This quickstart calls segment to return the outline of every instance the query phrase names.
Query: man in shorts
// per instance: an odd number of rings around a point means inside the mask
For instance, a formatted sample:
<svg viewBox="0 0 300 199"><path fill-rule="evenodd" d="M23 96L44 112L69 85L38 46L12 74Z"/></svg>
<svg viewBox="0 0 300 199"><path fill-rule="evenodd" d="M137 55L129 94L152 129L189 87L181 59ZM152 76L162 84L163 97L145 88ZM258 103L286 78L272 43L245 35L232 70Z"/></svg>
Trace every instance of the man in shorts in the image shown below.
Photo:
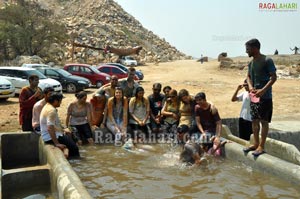
<svg viewBox="0 0 300 199"><path fill-rule="evenodd" d="M264 147L268 132L269 128L269 123L271 122L273 106L272 99L272 86L277 79L276 68L272 59L260 53L260 42L256 39L252 39L245 43L246 48L246 52L249 57L253 57L253 60L249 63L248 68L247 82L248 82L250 93L250 102L252 122L252 126L254 137L254 144L244 149L244 152L248 152L254 150L252 154L256 157L264 153ZM259 139L260 123L262 127L261 132L261 141Z"/></svg>

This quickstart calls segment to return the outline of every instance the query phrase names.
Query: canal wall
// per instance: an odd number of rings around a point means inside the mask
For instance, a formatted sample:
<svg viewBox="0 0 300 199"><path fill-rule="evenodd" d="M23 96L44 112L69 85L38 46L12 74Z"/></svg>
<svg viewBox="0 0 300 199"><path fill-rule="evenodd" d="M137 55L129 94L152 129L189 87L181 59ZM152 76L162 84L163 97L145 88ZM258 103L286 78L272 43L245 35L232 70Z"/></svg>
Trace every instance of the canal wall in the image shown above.
<svg viewBox="0 0 300 199"><path fill-rule="evenodd" d="M252 143L253 143L253 134L251 137L250 142L241 139L232 134L228 126L223 125L222 130L222 136L231 141L225 145L225 157L232 160L242 162L251 167L257 170L268 173L281 178L289 182L299 185L300 183L300 153L298 149L293 145L276 140L269 138L267 138L265 147L266 153L256 157L252 156L252 152L246 153L243 150L244 147Z"/></svg>
<svg viewBox="0 0 300 199"><path fill-rule="evenodd" d="M45 145L40 136L33 133L1 133L0 138L1 148L0 171L1 178L0 179L1 186L0 187L0 198L18 198L22 196L22 192L33 195L39 193L50 193L54 198L65 199L90 199L92 198L87 191L67 160L65 158L62 152L56 147L49 145Z"/></svg>
<svg viewBox="0 0 300 199"><path fill-rule="evenodd" d="M300 149L300 121L272 121L269 125L270 129L269 130L268 137L276 140L291 144L295 146L299 151ZM226 125L229 128L233 135L239 137L239 125L238 127L239 118L226 118L222 119L222 124Z"/></svg>

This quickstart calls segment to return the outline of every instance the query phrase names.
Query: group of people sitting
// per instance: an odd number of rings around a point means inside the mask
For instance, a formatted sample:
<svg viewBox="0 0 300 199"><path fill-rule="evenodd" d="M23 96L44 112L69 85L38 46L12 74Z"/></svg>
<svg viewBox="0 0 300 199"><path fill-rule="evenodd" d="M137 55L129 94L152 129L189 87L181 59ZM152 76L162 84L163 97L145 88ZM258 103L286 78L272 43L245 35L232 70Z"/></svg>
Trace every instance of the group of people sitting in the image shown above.
<svg viewBox="0 0 300 199"><path fill-rule="evenodd" d="M44 98L41 99L40 91L33 92L32 98L35 102L32 111L32 130L40 133L45 143L52 144L65 152L66 157L73 156L79 156L78 145L85 143L94 144L94 140L93 131L97 128L106 128L113 134L115 142L120 142L125 143L129 138L133 138L133 143L143 142L151 137L160 138L173 141L183 145L183 151L182 160L189 162L197 162L203 150L209 151L215 142L217 148L211 152L216 152L220 145L221 121L217 108L211 103L206 100L206 95L202 92L198 93L195 97L191 96L187 90L183 89L178 92L169 86L165 86L163 89L164 94L161 93L162 87L161 83L154 83L152 89L152 94L147 97L144 96L144 88L134 81L135 69L130 67L128 77L129 78L119 81L116 76L112 76L110 84L103 86L95 92L89 102L87 100L87 94L84 90L75 94L76 100L69 103L65 122L67 128L62 128L56 108L60 106L63 98L62 94L54 92L52 88L46 88L43 92ZM188 153L192 152L192 160L185 158L184 153ZM39 83L34 77L31 83ZM196 150L196 145L201 147L202 150ZM194 155L196 151L198 155Z"/></svg>

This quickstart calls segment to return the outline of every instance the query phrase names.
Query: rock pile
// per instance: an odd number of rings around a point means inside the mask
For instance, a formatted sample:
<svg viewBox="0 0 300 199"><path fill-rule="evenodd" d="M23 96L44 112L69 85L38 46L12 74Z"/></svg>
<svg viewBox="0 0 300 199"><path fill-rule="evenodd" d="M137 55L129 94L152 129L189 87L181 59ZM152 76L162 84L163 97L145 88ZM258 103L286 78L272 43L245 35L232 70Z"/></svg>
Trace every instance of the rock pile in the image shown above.
<svg viewBox="0 0 300 199"><path fill-rule="evenodd" d="M160 38L152 32L144 28L141 23L137 21L134 17L125 12L119 5L112 0L94 0L76 1L78 0L58 1L53 4L46 4L44 1L44 6L48 6L49 9L55 9L55 12L62 22L66 24L69 36L77 43L93 46L94 47L103 48L108 45L118 48L124 48L138 46L142 46L143 48L138 55L135 56L139 63L151 62L155 62L158 60L161 62L184 59L192 59L171 46L165 39ZM91 64L98 64L98 63L111 61L116 59L115 55L111 54L106 54L102 51L93 50L81 47L75 47L74 51L71 40L66 46L65 57L65 61L67 62L72 60L72 50L73 50L73 62L83 62Z"/></svg>

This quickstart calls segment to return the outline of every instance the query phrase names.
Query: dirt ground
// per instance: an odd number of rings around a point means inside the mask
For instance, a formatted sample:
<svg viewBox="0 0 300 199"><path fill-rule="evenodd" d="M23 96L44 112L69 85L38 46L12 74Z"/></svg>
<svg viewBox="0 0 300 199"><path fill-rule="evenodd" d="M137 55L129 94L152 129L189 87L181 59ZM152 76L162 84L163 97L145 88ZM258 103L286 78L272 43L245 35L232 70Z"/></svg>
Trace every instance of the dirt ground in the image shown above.
<svg viewBox="0 0 300 199"><path fill-rule="evenodd" d="M141 84L145 89L146 93L145 94L147 97L151 92L152 84L158 82L162 83L163 86L169 85L170 86L178 91L184 88L188 90L193 95L201 91L205 92L208 100L213 102L218 109L221 117L224 118L238 117L241 106L241 103L235 102L231 102L231 98L238 84L242 83L246 76L247 70L246 66L244 70L232 69L219 69L219 63L215 60L207 62L201 63L194 60L184 60L182 61L178 61L165 63L161 63L158 65L149 64L137 67L143 71L145 77ZM298 122L300 115L300 107L298 103L300 102L300 79L278 79L273 86L273 102L274 106L273 113L273 121L297 120ZM21 131L18 119L19 108L18 97L8 99L7 101L0 101L0 132L8 132ZM64 93L65 97L60 108L58 110L62 123L65 123L65 117L68 104L73 100L76 100L74 94L68 94ZM90 99L91 95L96 89L94 87L86 90L89 94L88 100Z"/></svg>

